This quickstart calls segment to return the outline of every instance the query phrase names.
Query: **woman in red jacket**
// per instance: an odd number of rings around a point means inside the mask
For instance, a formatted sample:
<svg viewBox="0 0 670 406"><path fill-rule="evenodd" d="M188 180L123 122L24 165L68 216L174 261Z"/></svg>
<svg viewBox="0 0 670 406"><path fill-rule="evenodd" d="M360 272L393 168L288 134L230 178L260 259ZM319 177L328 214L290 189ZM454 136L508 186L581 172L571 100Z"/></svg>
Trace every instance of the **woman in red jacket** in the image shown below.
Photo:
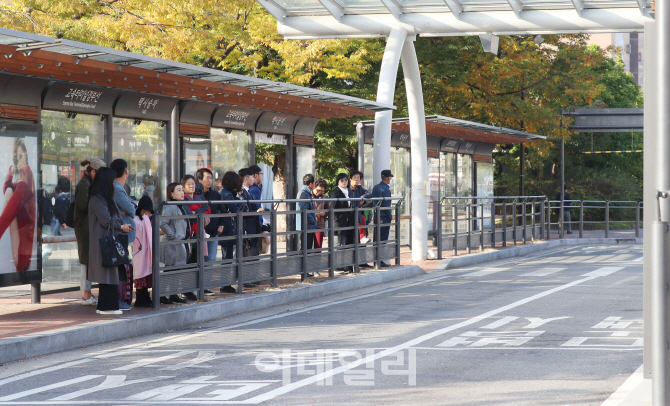
<svg viewBox="0 0 670 406"><path fill-rule="evenodd" d="M0 219L0 239L9 227L12 255L17 272L26 271L30 265L35 231L36 213L36 199L34 179L32 171L28 164L27 150L23 138L15 138L13 146L13 165L9 167L3 189L5 200L4 207Z"/></svg>

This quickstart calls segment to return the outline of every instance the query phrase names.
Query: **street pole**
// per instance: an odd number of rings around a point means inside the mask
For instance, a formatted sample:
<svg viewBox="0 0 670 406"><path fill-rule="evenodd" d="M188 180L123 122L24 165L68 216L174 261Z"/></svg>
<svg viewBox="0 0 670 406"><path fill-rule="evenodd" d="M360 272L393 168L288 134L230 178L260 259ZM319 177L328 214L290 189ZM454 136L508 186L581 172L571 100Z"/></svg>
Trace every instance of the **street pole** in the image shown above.
<svg viewBox="0 0 670 406"><path fill-rule="evenodd" d="M564 230L565 226L564 221L564 202L565 180L565 173L564 168L565 164L564 147L565 143L564 134L562 136L560 153L561 151L561 179L560 202L560 217L559 222L560 226L559 233L559 238L564 238ZM561 128L562 126L562 120L561 122ZM562 134L563 132L562 128L561 130Z"/></svg>
<svg viewBox="0 0 670 406"><path fill-rule="evenodd" d="M525 146L522 142L520 145L521 149L520 160L520 179L519 196L524 196L524 188L525 166Z"/></svg>
<svg viewBox="0 0 670 406"><path fill-rule="evenodd" d="M657 165L654 192L657 196L655 210L652 215L658 215L658 221L654 221L650 237L651 301L652 337L652 403L656 406L669 404L668 387L670 383L668 372L668 275L668 221L670 221L670 204L667 193L662 198L659 193L670 191L670 48L670 6L667 1L658 1L656 5L656 22L654 42L652 52L656 54L655 74L656 78L655 85L657 90L655 100L656 110L654 135L658 143L654 153Z"/></svg>

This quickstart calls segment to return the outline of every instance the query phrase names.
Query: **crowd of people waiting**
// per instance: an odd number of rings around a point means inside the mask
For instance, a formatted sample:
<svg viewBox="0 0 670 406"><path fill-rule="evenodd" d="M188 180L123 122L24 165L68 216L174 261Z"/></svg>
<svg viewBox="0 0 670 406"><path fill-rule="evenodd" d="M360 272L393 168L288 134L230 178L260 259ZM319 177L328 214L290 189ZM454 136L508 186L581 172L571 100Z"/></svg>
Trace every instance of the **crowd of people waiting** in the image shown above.
<svg viewBox="0 0 670 406"><path fill-rule="evenodd" d="M139 201L131 198L126 184L129 174L128 163L122 159L116 159L107 167L104 161L98 158L81 161L85 173L76 186L71 211L81 267L81 304L96 305L98 314L120 314L131 309L133 281L136 292L134 305L138 307L152 307L152 298L148 290L152 288L152 226L151 217L154 213L155 190L147 185ZM193 204L162 205L161 216L174 216L265 211L262 205L248 201L261 200L264 173L259 166L253 165L237 172L229 171L224 174L219 185L215 185L211 169L199 168L195 175L185 174L180 181L167 184L166 195L168 201L193 201ZM336 185L330 193L331 198L361 198L357 201L336 201L334 209L350 208L360 204L360 217L356 219L353 211L336 211L333 220L335 227L353 227L356 221L361 225L369 224L372 219L372 204L368 197L392 197L388 185L393 176L390 170L383 170L382 182L374 187L371 193L362 187L363 173L354 170L350 175L341 172L336 178ZM327 228L329 203L323 201L327 185L326 181L309 174L302 178L303 185L296 198L307 200L296 205L299 210L318 210L307 214L306 230L322 230ZM168 268L198 262L198 243L161 244L159 259ZM160 227L166 241L177 241L197 238L197 219L161 218ZM108 267L103 265L104 248L98 242L111 232L128 248L133 263ZM238 233L236 219L232 217L207 217L203 218L205 237L235 237ZM206 263L216 261L219 245L222 259L232 259L235 254L236 238L208 241L202 247ZM271 225L263 215L245 216L242 222L243 235L255 235L269 232ZM254 256L267 253L270 242L269 237L243 238L244 256ZM356 236L353 230L336 231L336 245L351 245L357 237L362 244L369 241L367 229L362 227ZM301 244L301 249L323 248L324 231L307 233L307 248ZM162 304L185 303L189 300L198 300L194 292L159 298ZM381 210L380 224L391 223L391 210ZM379 240L388 240L389 226L381 226ZM98 283L99 293L97 298L91 292L92 282ZM302 230L302 215L296 217L296 230ZM220 288L223 293L237 292L231 285ZM383 200L379 206L390 207L391 200ZM352 267L341 268L340 272L353 272ZM69 183L59 188L69 191ZM205 296L215 294L205 289ZM211 202L207 204L194 203L204 201ZM367 263L360 267L370 267ZM311 276L319 276L315 271Z"/></svg>

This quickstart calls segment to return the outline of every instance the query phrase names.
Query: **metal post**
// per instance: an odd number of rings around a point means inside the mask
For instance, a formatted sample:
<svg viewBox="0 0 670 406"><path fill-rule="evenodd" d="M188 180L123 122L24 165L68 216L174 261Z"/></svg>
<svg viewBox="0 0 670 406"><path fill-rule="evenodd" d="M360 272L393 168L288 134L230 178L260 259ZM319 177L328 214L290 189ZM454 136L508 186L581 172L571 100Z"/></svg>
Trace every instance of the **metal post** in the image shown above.
<svg viewBox="0 0 670 406"><path fill-rule="evenodd" d="M160 270L160 266L159 262L160 258L159 254L160 250L160 215L158 209L152 217L152 245L153 249L152 256L152 300L153 308L156 309L160 307L160 279L159 274Z"/></svg>
<svg viewBox="0 0 670 406"><path fill-rule="evenodd" d="M561 223L559 234L559 238L564 238L564 208L565 186L565 179L564 164L565 160L564 153L565 140L562 137L561 143L561 147L560 151L561 155L561 179L560 202L560 225ZM562 119L561 121L561 128L562 126Z"/></svg>
<svg viewBox="0 0 670 406"><path fill-rule="evenodd" d="M204 236L204 214L200 212L197 216L197 242L198 274L198 287L199 285L198 294L198 301L204 301L204 283L205 279L204 264L204 244L206 244ZM217 247L218 249L218 242Z"/></svg>
<svg viewBox="0 0 670 406"><path fill-rule="evenodd" d="M468 200L468 202L466 205L466 233L467 231L466 240L467 244L466 249L466 253L469 254L471 253L471 246L472 224L472 208L471 201Z"/></svg>
<svg viewBox="0 0 670 406"><path fill-rule="evenodd" d="M484 219L483 206L484 204L482 200L482 203L479 203L480 210L479 213L480 213L479 220L481 220L480 229L480 237L479 250L482 251L484 250Z"/></svg>
<svg viewBox="0 0 670 406"><path fill-rule="evenodd" d="M453 211L453 220L452 218L453 224L453 255L456 256L458 255L458 209L457 204L458 200L454 198Z"/></svg>
<svg viewBox="0 0 670 406"><path fill-rule="evenodd" d="M502 204L503 232L502 243L502 247L505 248L507 244L507 212L506 214L507 209L506 200L504 200Z"/></svg>
<svg viewBox="0 0 670 406"><path fill-rule="evenodd" d="M277 234L276 228L277 220L277 212L273 209L270 214L271 216L271 225L272 223L270 234L271 232L271 241L270 245L271 251L271 272L272 280L271 285L274 289L278 286L277 265Z"/></svg>
<svg viewBox="0 0 670 406"><path fill-rule="evenodd" d="M640 202L637 202L636 207L636 215L635 234L636 238L639 238L640 234Z"/></svg>
<svg viewBox="0 0 670 406"><path fill-rule="evenodd" d="M524 188L525 166L525 146L522 142L520 145L521 149L520 154L520 178L519 195L523 197L525 193Z"/></svg>
<svg viewBox="0 0 670 406"><path fill-rule="evenodd" d="M527 207L527 202L523 200L522 207L522 234L523 240L522 244L526 244L527 232L526 228L527 222L526 218L527 210L526 205Z"/></svg>
<svg viewBox="0 0 670 406"><path fill-rule="evenodd" d="M237 261L236 271L237 281L237 294L242 294L243 292L242 269L243 271L243 211L239 210L236 217L237 225L236 257Z"/></svg>
<svg viewBox="0 0 670 406"><path fill-rule="evenodd" d="M669 356L668 345L668 330L669 326L668 319L668 275L666 266L668 262L668 222L652 221L651 234L657 238L651 239L651 251L653 255L650 259L652 272L651 305L651 316L652 326L651 330L652 378L652 404L667 406L670 402L668 389L670 382L668 371L669 366L668 360Z"/></svg>
<svg viewBox="0 0 670 406"><path fill-rule="evenodd" d="M396 241L395 248L395 252L396 256L395 261L395 265L401 265L400 244L400 202L397 202L395 208L395 217L396 221L395 232Z"/></svg>
<svg viewBox="0 0 670 406"><path fill-rule="evenodd" d="M609 211L610 205L609 201L606 201L605 212L605 238L609 238Z"/></svg>
<svg viewBox="0 0 670 406"><path fill-rule="evenodd" d="M492 199L491 208L491 245L494 250L496 246L496 229L495 218L496 220L495 211L495 201L496 200Z"/></svg>
<svg viewBox="0 0 670 406"><path fill-rule="evenodd" d="M307 256L308 244L307 221L307 210L303 209L299 214L301 217L301 232L300 236L302 256L301 267L301 281L306 280L307 276ZM296 202L296 208L299 206Z"/></svg>
<svg viewBox="0 0 670 406"><path fill-rule="evenodd" d="M547 227L546 232L547 236L547 240L551 240L551 201L547 199L547 212L546 210Z"/></svg>
<svg viewBox="0 0 670 406"><path fill-rule="evenodd" d="M359 227L359 207L358 202L354 202L357 204L354 208L354 265L353 269L355 274L360 272L360 256L359 247L360 243L359 238L360 240Z"/></svg>
<svg viewBox="0 0 670 406"><path fill-rule="evenodd" d="M512 239L514 240L514 244L516 247L516 227L519 221L516 217L517 212L516 205L516 200L512 202Z"/></svg>
<svg viewBox="0 0 670 406"><path fill-rule="evenodd" d="M536 203L537 205L536 199L533 199L531 205L532 203L531 210L531 215L532 217L531 222L532 226L531 239L532 242L535 242L536 234Z"/></svg>
<svg viewBox="0 0 670 406"><path fill-rule="evenodd" d="M583 238L584 224L584 204L583 200L580 200L580 211L579 216L580 220L579 229L579 238Z"/></svg>
<svg viewBox="0 0 670 406"><path fill-rule="evenodd" d="M329 263L329 277L332 278L334 277L335 267L335 245L334 222L334 206L332 201L329 204L328 229L328 241Z"/></svg>
<svg viewBox="0 0 670 406"><path fill-rule="evenodd" d="M380 236L381 236L380 232L381 228L380 223L381 222L380 218L381 202L376 202L380 204L375 205L374 209L375 223L375 261L374 265L375 269L380 269L381 265L381 245Z"/></svg>
<svg viewBox="0 0 670 406"><path fill-rule="evenodd" d="M544 240L545 220L545 210L544 208L545 204L545 200L540 201L540 238Z"/></svg>
<svg viewBox="0 0 670 406"><path fill-rule="evenodd" d="M437 257L440 261L443 258L442 253L442 202L440 198L435 202L437 206L437 244Z"/></svg>
<svg viewBox="0 0 670 406"><path fill-rule="evenodd" d="M31 284L31 304L37 304L41 303L41 284L39 283L33 283L35 284Z"/></svg>

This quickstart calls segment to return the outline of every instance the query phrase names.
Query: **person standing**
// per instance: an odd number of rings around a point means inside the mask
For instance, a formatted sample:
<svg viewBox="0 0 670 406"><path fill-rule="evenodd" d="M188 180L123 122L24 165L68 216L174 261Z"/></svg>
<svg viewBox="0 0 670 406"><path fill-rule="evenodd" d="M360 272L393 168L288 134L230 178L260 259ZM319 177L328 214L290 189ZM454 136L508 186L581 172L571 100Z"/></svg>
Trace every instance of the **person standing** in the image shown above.
<svg viewBox="0 0 670 406"><path fill-rule="evenodd" d="M568 184L564 185L563 198L563 220L564 228L567 234L572 234L571 225L571 215L570 211L571 201L572 200L568 192ZM556 200L561 201L561 195L560 191L557 195ZM560 218L560 202L559 205L558 212Z"/></svg>
<svg viewBox="0 0 670 406"><path fill-rule="evenodd" d="M338 201L333 204L333 209L349 209L345 211L336 211L334 214L334 227L338 228L345 227L353 227L355 219L349 201ZM348 176L344 173L339 173L336 178L336 186L330 193L329 197L335 199L349 199L349 181ZM343 246L355 243L354 242L354 229L349 230L341 230L335 231L338 246ZM347 267L339 270L351 273L353 271L352 267Z"/></svg>
<svg viewBox="0 0 670 406"><path fill-rule="evenodd" d="M227 171L223 176L222 181L221 200L227 202L220 205L220 213L226 213L230 214L237 213L240 209L240 204L234 203L237 199L236 197L241 187L241 179L238 173L231 171ZM237 221L236 217L228 216L221 218L222 229L221 236L229 237L237 235ZM225 261L233 258L234 248L236 244L236 240L232 239L230 240L224 240L220 242L222 249L222 256ZM220 293L235 293L236 289L229 285L220 288Z"/></svg>
<svg viewBox="0 0 670 406"><path fill-rule="evenodd" d="M55 195L53 209L52 211L53 215L51 223L52 233L55 236L62 236L61 229L66 229L65 220L70 203L70 193L71 187L70 180L64 176L59 176L56 188L54 191Z"/></svg>
<svg viewBox="0 0 670 406"><path fill-rule="evenodd" d="M163 232L167 241L179 241L188 239L190 235L190 225L188 220L183 218L160 219L160 228ZM160 262L163 262L167 267L182 265L186 265L188 258L188 243L180 244L166 244L161 246L160 251ZM168 185L166 191L166 196L169 201L184 201L184 190L180 183L175 182ZM187 215L183 205L165 205L161 214L163 216L182 216ZM168 298L163 296L160 299L161 304L188 303L178 295L174 294Z"/></svg>
<svg viewBox="0 0 670 406"><path fill-rule="evenodd" d="M307 210L309 211L314 210L314 203L312 200L312 193L315 181L314 175L310 174L303 175L302 181L303 185L297 195L296 199L305 200L309 200L297 203L297 211ZM307 230L313 230L317 228L317 222L315 214L309 212L306 214L307 224L303 226L302 221L302 214L300 213L296 215L296 231L302 231L303 227ZM314 233L306 233L307 241L307 246L303 248L304 240L301 233L299 234L301 251L305 249L309 250L313 248Z"/></svg>
<svg viewBox="0 0 670 406"><path fill-rule="evenodd" d="M89 221L88 217L89 195L90 188L96 176L98 170L106 166L105 162L101 159L97 158L91 158L81 162L81 166L85 168L84 174L75 188L74 228L77 244L79 261L81 265L81 269L80 290L84 292L81 301L81 305L97 305L98 301L96 297L91 294L91 283L87 276L87 270L89 254Z"/></svg>
<svg viewBox="0 0 670 406"><path fill-rule="evenodd" d="M97 307L97 314L122 314L119 307L120 301L118 286L120 281L120 275L118 267L102 267L102 254L99 240L105 236L110 228L116 234L127 233L132 229L131 225L123 221L120 210L114 201L115 187L115 171L109 168L99 168L90 188L90 198L88 208L88 217L89 235L92 242L89 246L89 252L87 272L87 280L99 283L99 296Z"/></svg>
<svg viewBox="0 0 670 406"><path fill-rule="evenodd" d="M373 187L372 198L391 198L391 193L389 185L393 176L390 170L383 170L381 173L381 182ZM383 226L380 224L390 224L392 220L392 215L391 210L380 210L379 218L380 220L379 237L379 241L387 241L389 236L390 226ZM384 208L391 207L391 199L388 200L376 201L374 205ZM382 266L390 266L382 262L381 262ZM377 236L375 232L375 240L377 240Z"/></svg>
<svg viewBox="0 0 670 406"><path fill-rule="evenodd" d="M363 178L363 173L357 170L350 172L350 198L360 198L361 202L351 202L353 208L353 205L357 205L361 208L370 206L362 199L370 197L371 194L362 186ZM367 235L367 228L359 228L358 238L360 242L364 244L370 241ZM367 224L364 210L360 210L357 218L358 224L364 226ZM365 263L358 265L363 268L371 268L370 264Z"/></svg>
<svg viewBox="0 0 670 406"><path fill-rule="evenodd" d="M217 201L221 200L221 196L219 193L212 189L213 181L213 176L211 170L207 168L200 168L196 173L196 177L203 188L202 194L203 200L212 201ZM221 222L221 218L215 217L211 217L209 223L205 227L205 232L211 237L216 237L220 236L223 230L223 226ZM217 241L207 241L207 255L205 258L205 262L211 262L216 260L218 243ZM210 204L210 214L218 214L220 210L219 204ZM198 195L197 186L194 193Z"/></svg>
<svg viewBox="0 0 670 406"><path fill-rule="evenodd" d="M248 187L248 191L251 195L254 200L261 200L262 191L263 171L259 166L254 164L247 169L251 172L252 184ZM264 225L263 216L258 216L258 221L259 225L258 229L261 233L261 229ZM256 204L257 209L263 209L262 204ZM261 247L261 237L258 240L258 244L259 250Z"/></svg>
<svg viewBox="0 0 670 406"><path fill-rule="evenodd" d="M315 214L317 222L316 229L323 230L327 228L326 221L328 217L329 203L324 201L323 200L325 191L327 184L324 179L319 178L315 181L312 196L315 200L314 205L314 209L320 211ZM319 231L314 233L314 248L322 248L323 246L324 231Z"/></svg>
<svg viewBox="0 0 670 406"><path fill-rule="evenodd" d="M256 200L250 192L250 187L253 186L253 177L251 171L246 168L239 170L238 175L240 176L242 184L242 188L240 188L239 199L242 200ZM250 235L259 234L260 227L263 223L258 220L263 216L248 216L243 220L244 234ZM246 203L243 211L248 212L264 212L264 209L259 204L253 203ZM258 248L259 238L255 237L251 238L245 239L245 244L252 248Z"/></svg>
<svg viewBox="0 0 670 406"><path fill-rule="evenodd" d="M125 224L134 224L134 217L137 206L128 194L126 187L126 182L129 176L129 171L127 162L122 159L116 159L110 163L110 168L115 171L116 177L114 184L114 201L120 210L122 218ZM132 273L130 273L130 266L121 265L130 277L127 285L130 290L130 298L132 298L132 284L130 280L132 277ZM128 244L133 244L136 233L133 227L128 234ZM133 307L120 299L119 308L122 310L129 310Z"/></svg>
<svg viewBox="0 0 670 406"><path fill-rule="evenodd" d="M136 237L132 244L133 248L133 275L136 291L136 296L135 307L152 307L152 299L147 289L152 288L153 280L152 269L152 231L151 216L154 212L152 199L147 195L144 195L139 201L134 220L136 233Z"/></svg>

